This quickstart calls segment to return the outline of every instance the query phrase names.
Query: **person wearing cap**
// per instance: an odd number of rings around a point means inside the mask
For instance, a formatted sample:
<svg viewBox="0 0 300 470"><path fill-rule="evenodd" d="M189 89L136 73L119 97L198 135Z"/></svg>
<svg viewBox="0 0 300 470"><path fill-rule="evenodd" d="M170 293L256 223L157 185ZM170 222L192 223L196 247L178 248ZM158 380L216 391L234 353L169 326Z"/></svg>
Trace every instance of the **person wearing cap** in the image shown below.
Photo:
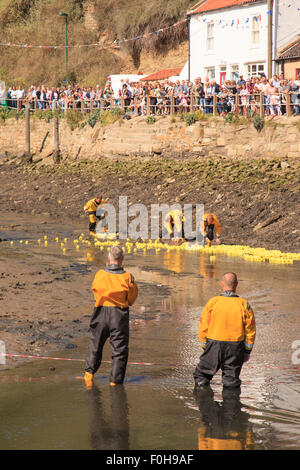
<svg viewBox="0 0 300 470"><path fill-rule="evenodd" d="M100 205L105 203L104 198L103 200L101 196L98 196L92 199L91 199L85 204L84 209L85 213L89 215L89 231L91 236L94 236L96 227L97 221L102 219L106 216L97 216L96 213Z"/></svg>
<svg viewBox="0 0 300 470"><path fill-rule="evenodd" d="M239 378L243 363L248 361L254 344L256 333L255 317L252 309L247 300L237 295L236 291L238 284L237 274L230 272L224 274L221 281L222 293L211 298L205 306L202 312L199 324L198 335L200 343L204 351L194 372L195 388L196 391L205 386L209 385L211 380L218 370L222 369L222 379L223 387L232 388L240 387L241 381Z"/></svg>
<svg viewBox="0 0 300 470"><path fill-rule="evenodd" d="M96 274L92 286L92 290L94 295L95 301L94 311L90 323L90 328L91 336L88 354L86 359L84 380L87 388L92 387L94 376L101 364L103 347L109 337L112 351L112 365L110 379L110 386L114 386L123 383L126 371L128 357L129 335L129 307L133 305L138 295L138 288L133 275L123 269L122 263L124 258L122 249L118 246L112 246L108 256L108 266L104 269L99 270Z"/></svg>
<svg viewBox="0 0 300 470"><path fill-rule="evenodd" d="M215 233L216 235L216 243L220 245L221 239L221 226L219 221L217 217L214 213L207 213L203 215L203 220L200 225L200 230L202 235L204 236L208 246L211 246L211 244L214 238Z"/></svg>

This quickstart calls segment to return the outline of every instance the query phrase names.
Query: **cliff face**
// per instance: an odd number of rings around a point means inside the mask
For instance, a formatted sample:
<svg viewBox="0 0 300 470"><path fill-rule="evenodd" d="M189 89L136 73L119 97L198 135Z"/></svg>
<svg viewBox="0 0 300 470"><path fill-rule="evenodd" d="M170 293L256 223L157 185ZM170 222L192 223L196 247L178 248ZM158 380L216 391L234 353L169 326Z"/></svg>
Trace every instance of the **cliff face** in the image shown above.
<svg viewBox="0 0 300 470"><path fill-rule="evenodd" d="M160 68L183 66L187 59L187 27L186 22L179 26L149 37L124 43L119 47L102 47L107 43L116 40L138 37L171 25L184 18L187 10L192 6L195 0L156 0L152 2L144 0L74 0L1 0L0 5L0 80L4 80L8 86L39 84L59 85L65 77L65 47L66 41L65 18L58 14L65 11L68 15L68 46L99 44L98 46L74 48L68 48L68 76L70 81L92 86L105 81L107 75L115 73L134 73L138 72L151 73Z"/></svg>

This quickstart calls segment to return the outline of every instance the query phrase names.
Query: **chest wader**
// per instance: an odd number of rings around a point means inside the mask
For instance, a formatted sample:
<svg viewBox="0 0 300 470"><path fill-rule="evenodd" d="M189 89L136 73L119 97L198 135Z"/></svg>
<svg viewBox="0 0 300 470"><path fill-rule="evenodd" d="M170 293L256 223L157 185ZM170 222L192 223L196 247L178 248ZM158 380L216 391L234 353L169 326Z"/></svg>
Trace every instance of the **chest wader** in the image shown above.
<svg viewBox="0 0 300 470"><path fill-rule="evenodd" d="M195 384L199 386L204 385L208 385L213 377L218 371L220 368L222 371L222 382L224 387L238 387L242 384L239 378L244 359L245 347L243 341L220 341L209 339L207 339L206 346L198 364L193 374L195 380Z"/></svg>
<svg viewBox="0 0 300 470"><path fill-rule="evenodd" d="M107 339L110 338L110 344L112 352L112 365L110 381L119 384L123 383L125 375L128 357L129 333L129 308L121 308L113 306L101 306L95 307L90 324L91 339L87 359L86 357L85 371L95 375L101 364L103 347Z"/></svg>
<svg viewBox="0 0 300 470"><path fill-rule="evenodd" d="M95 233L95 232L97 221L96 211L90 211L92 212L88 212L89 218L89 231L93 233Z"/></svg>
<svg viewBox="0 0 300 470"><path fill-rule="evenodd" d="M214 238L214 228L215 228L214 224L211 224L207 226L206 232L207 232L206 236L211 242Z"/></svg>

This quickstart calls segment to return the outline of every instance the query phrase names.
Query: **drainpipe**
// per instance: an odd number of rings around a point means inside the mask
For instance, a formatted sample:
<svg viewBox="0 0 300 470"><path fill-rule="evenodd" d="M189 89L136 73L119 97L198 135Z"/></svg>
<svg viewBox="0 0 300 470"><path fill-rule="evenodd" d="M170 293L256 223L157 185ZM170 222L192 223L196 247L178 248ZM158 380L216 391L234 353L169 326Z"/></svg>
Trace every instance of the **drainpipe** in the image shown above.
<svg viewBox="0 0 300 470"><path fill-rule="evenodd" d="M191 73L191 52L190 35L190 23L191 19L189 15L187 15L188 31L188 81L190 81Z"/></svg>
<svg viewBox="0 0 300 470"><path fill-rule="evenodd" d="M272 41L273 43L272 32L273 12L273 0L268 0L267 5L267 11L271 13L268 13L268 47L268 78L272 78L272 58L273 60L272 53Z"/></svg>

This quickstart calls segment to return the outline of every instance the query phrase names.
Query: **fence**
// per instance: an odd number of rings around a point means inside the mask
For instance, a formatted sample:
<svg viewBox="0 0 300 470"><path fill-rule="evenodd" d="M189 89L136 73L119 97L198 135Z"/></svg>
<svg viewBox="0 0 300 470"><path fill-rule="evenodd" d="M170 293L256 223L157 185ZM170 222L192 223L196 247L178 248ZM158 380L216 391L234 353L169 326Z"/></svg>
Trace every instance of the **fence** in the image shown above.
<svg viewBox="0 0 300 470"><path fill-rule="evenodd" d="M0 102L0 107L8 109L13 109L19 112L28 106L32 114L38 111L54 111L59 110L64 112L70 109L84 114L93 112L97 110L102 114L105 110L120 109L124 114L141 115L157 115L162 114L171 115L184 112L194 112L199 110L205 114L211 114L215 116L233 113L236 115L251 115L258 114L263 117L269 114L285 115L290 116L294 114L300 115L300 94L296 93L279 93L267 95L257 93L244 96L239 94L235 94L224 96L215 94L209 96L201 97L193 93L187 97L179 98L172 95L163 97L152 96L136 97L129 99L123 98L80 99L70 98L66 100L40 100L36 99L31 101L24 99L2 99Z"/></svg>

